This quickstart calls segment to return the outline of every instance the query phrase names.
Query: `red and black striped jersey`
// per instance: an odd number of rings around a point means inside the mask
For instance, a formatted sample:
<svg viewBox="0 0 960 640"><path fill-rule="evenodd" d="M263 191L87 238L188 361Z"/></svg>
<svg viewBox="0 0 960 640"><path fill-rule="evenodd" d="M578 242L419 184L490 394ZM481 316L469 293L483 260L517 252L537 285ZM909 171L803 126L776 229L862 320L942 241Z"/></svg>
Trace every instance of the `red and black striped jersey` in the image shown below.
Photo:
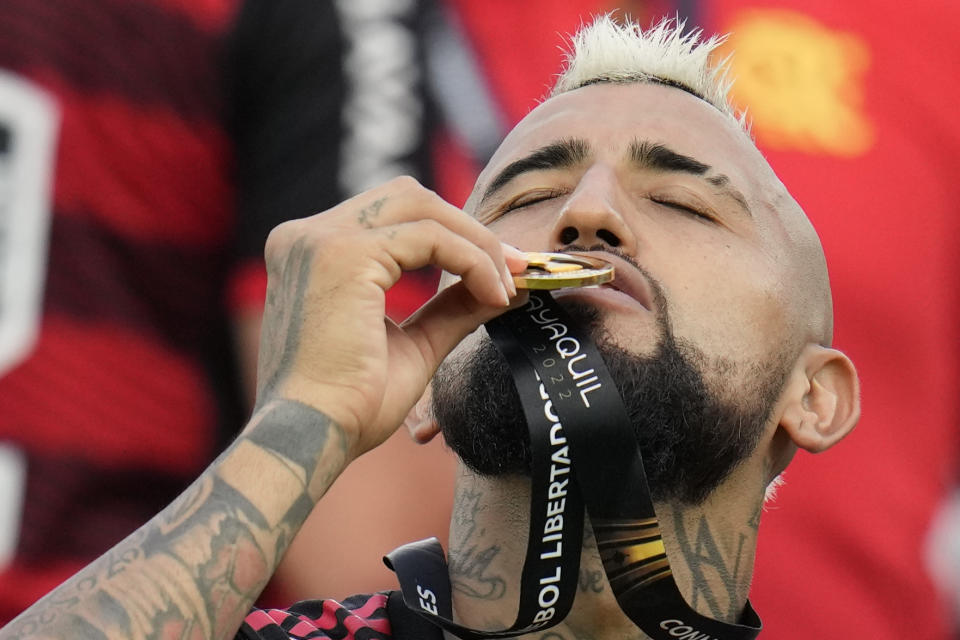
<svg viewBox="0 0 960 640"><path fill-rule="evenodd" d="M349 2L282 0L8 0L0 8L0 486L23 491L9 499L0 494L0 624L149 519L187 485L242 424L245 411L236 378L230 319L240 309L261 306L265 283L262 256L264 238L276 223L328 209L362 188L402 172L426 179L420 73L403 73L402 64L419 69L415 45L401 58L389 46L403 35L403 45L418 42L416 9L357 12ZM46 230L29 259L14 264L19 226ZM14 296L27 282L38 312L26 319ZM7 327L24 328L10 350ZM43 111L29 107L33 95L52 107Z"/></svg>

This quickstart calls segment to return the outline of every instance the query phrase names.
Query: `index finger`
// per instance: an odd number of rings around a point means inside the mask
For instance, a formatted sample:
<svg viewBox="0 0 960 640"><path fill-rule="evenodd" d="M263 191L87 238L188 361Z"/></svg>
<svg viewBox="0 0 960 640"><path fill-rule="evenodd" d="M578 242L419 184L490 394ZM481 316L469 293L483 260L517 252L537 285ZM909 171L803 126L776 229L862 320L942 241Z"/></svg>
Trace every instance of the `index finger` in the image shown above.
<svg viewBox="0 0 960 640"><path fill-rule="evenodd" d="M522 270L526 265L525 259L520 252L510 247L505 247L493 232L461 209L447 202L434 192L424 187L412 178L403 175L343 203L329 213L335 213L338 223L370 229L379 228L430 218L475 245L488 254L500 273L502 281L509 292L515 293L511 272Z"/></svg>

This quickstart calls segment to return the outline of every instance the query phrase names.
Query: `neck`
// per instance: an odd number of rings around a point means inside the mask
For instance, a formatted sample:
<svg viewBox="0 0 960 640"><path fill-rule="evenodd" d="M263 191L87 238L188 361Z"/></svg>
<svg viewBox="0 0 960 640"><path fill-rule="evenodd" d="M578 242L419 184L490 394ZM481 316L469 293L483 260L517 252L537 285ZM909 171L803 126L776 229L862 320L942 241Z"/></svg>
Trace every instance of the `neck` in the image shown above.
<svg viewBox="0 0 960 640"><path fill-rule="evenodd" d="M455 615L461 623L474 628L488 630L501 629L511 624L516 616L522 565L527 544L529 501L529 479L519 477L483 478L461 468L458 479L450 535L450 569ZM723 621L736 622L745 605L752 573L762 492L752 501L730 495L733 490L722 488L702 505L694 507L662 504L656 506L665 545L677 585L686 600L698 613ZM618 638L648 638L621 611L609 587L588 520L585 531L577 594L571 612L561 624L527 637L542 640L564 640Z"/></svg>

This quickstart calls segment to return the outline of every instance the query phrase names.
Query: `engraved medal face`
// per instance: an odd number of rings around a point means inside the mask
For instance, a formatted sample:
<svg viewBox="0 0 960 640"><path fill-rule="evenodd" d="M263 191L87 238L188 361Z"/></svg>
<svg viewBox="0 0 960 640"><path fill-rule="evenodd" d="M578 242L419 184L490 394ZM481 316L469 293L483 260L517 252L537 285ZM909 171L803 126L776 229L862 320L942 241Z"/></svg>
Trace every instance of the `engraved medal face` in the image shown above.
<svg viewBox="0 0 960 640"><path fill-rule="evenodd" d="M514 275L514 283L518 289L532 289L549 290L573 287L582 287L607 283L614 279L614 266L607 261L590 256L562 253L527 252L528 266L524 272Z"/></svg>

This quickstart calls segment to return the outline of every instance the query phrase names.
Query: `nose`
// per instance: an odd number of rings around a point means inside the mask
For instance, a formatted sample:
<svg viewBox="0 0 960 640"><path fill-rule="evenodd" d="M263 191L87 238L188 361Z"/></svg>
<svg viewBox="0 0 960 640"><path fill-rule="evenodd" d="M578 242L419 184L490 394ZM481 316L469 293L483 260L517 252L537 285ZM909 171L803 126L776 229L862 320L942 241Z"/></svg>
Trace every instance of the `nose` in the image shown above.
<svg viewBox="0 0 960 640"><path fill-rule="evenodd" d="M551 232L551 238L555 248L561 249L574 244L581 247L591 248L612 247L632 254L636 248L636 238L623 216L623 206L627 203L614 171L606 167L595 165L583 174L573 193L569 197L558 214Z"/></svg>

